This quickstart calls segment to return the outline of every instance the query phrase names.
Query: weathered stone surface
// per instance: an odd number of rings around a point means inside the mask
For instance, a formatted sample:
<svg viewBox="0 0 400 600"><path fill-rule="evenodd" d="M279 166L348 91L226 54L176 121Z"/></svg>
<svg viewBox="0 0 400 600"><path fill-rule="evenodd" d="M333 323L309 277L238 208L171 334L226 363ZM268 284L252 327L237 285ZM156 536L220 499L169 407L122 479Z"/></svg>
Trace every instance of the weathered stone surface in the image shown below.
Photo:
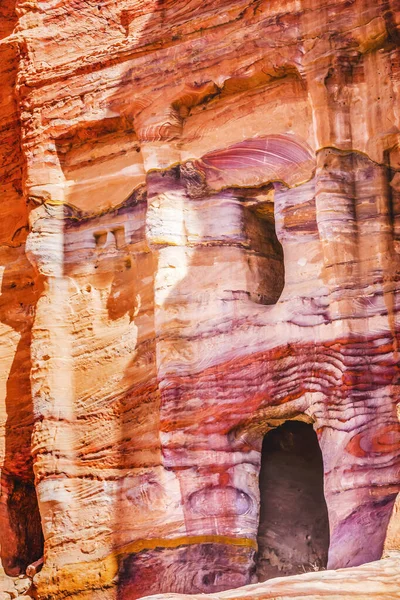
<svg viewBox="0 0 400 600"><path fill-rule="evenodd" d="M400 49L399 44L400 8L396 0L210 1L158 0L5 2L1 5L0 77L2 82L0 144L1 373L0 422L0 549L2 565L9 579L29 569L38 599L126 600L157 593L211 593L245 585L273 574L361 565L399 548L399 382ZM304 594L313 595L317 581L329 581L331 598L351 592L351 582L370 577L372 598L389 597L399 562L394 558L347 572L305 575L279 584L289 596L299 580ZM319 515L319 528L308 514L292 523L293 549L279 532L288 528L275 520L305 506ZM322 459L284 428L287 421L300 421L320 448ZM259 481L259 472L275 476L275 491L282 488L282 506L272 497ZM277 442L266 467L261 445L275 427ZM28 567L44 554L43 569ZM305 471L297 483L293 465Z"/></svg>
<svg viewBox="0 0 400 600"><path fill-rule="evenodd" d="M253 600L285 600L289 598L293 600L321 598L329 600L340 600L351 597L357 600L371 599L378 600L397 600L400 596L398 584L398 563L399 557L394 556L380 561L371 563L355 568L341 569L337 571L327 571L316 573L309 573L297 576L273 579L266 582L244 587L238 590L232 590L211 595L193 595L187 596L176 594L163 594L155 596L151 596L152 600L205 600L209 598L215 600L243 600L247 598ZM146 596L146 600L151 598Z"/></svg>

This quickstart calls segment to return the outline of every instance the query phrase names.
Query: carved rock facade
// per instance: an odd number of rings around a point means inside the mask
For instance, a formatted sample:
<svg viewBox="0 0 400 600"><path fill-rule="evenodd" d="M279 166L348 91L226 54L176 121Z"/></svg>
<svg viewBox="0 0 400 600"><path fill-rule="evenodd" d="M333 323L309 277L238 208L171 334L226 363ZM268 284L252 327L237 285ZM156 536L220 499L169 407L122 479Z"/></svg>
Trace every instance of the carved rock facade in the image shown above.
<svg viewBox="0 0 400 600"><path fill-rule="evenodd" d="M384 551L399 550L399 519L395 503L399 487L399 333L400 169L399 124L400 89L399 8L397 0L185 1L134 0L16 3L4 2L0 45L4 125L0 131L2 288L0 297L2 386L0 422L2 564L7 578L16 577L44 552L44 568L34 576L34 593L41 599L132 599L153 593L211 593L302 570L349 567L380 559ZM394 571L399 561L390 559L370 571L379 582L379 566Z"/></svg>

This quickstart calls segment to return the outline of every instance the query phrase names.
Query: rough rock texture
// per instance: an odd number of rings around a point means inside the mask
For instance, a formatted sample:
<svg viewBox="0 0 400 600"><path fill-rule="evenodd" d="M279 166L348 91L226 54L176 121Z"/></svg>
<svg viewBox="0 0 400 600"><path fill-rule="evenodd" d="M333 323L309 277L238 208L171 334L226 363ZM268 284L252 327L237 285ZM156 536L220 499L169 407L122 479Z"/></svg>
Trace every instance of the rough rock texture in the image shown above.
<svg viewBox="0 0 400 600"><path fill-rule="evenodd" d="M25 247L28 230L28 210L23 191L23 170L24 160L21 148L21 132L18 106L15 94L19 55L19 43L11 36L18 20L12 2L2 1L0 8L0 78L1 82L0 105L0 330L0 550L0 595L15 589L14 578L6 579L2 566L10 576L16 576L25 570L27 564L43 555L43 539L34 483L31 449L31 437L33 429L33 410L30 380L30 352L35 305L41 292L40 280L26 255Z"/></svg>
<svg viewBox="0 0 400 600"><path fill-rule="evenodd" d="M355 600L373 599L378 600L397 600L400 596L400 592L398 584L398 566L399 554L395 556L355 568L341 569L337 571L326 571L322 573L310 573L296 576L273 579L263 584L250 585L239 589L207 595L195 595L185 596L177 594L166 594L151 596L152 600L242 600L246 599L253 600L291 600L308 599L343 600L343 598L351 598Z"/></svg>
<svg viewBox="0 0 400 600"><path fill-rule="evenodd" d="M1 126L0 130L1 386L0 409L0 553L7 583L41 557L44 548L44 568L30 570L38 599L131 600L153 593L209 593L242 586L275 574L361 565L400 547L398 495L400 478L399 381L400 127L400 8L398 0L118 0L38 0L31 2L3 0L0 9ZM390 597L400 562L396 557L348 573L362 586L368 572L374 597ZM275 452L263 462L263 439L289 420L303 423L309 433L296 437L297 425L276 439ZM278 533L298 505L318 515L318 528L310 513L290 522L293 536L286 544ZM281 507L259 480L259 471L275 474L274 488L283 490ZM312 481L315 495L297 485L295 463L305 472L298 483ZM347 574L329 575L333 597ZM319 572L300 579L312 594Z"/></svg>

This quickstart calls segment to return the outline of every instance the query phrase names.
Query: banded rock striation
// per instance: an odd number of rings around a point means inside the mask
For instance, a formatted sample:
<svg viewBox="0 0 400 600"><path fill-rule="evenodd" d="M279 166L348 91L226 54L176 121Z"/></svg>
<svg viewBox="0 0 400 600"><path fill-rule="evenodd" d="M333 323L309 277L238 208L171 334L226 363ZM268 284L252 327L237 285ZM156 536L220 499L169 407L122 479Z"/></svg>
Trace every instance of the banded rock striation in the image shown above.
<svg viewBox="0 0 400 600"><path fill-rule="evenodd" d="M279 578L263 583L246 586L237 590L231 590L210 595L196 595L184 596L176 594L164 594L150 597L154 600L203 600L207 599L220 600L239 600L247 598L254 600L285 600L289 598L296 600L304 598L324 598L330 600L337 600L346 597L350 597L356 600L372 599L393 600L399 598L398 581L398 555L384 559L376 563L369 563L360 567L343 569L321 573L309 573L296 576Z"/></svg>
<svg viewBox="0 0 400 600"><path fill-rule="evenodd" d="M5 582L18 576L44 553L43 569L34 575L32 593L39 599L130 600L149 594L217 593L273 577L326 568L358 567L399 549L399 403L400 101L400 7L397 0L184 1L180 0L4 1L1 8L2 125L0 132L2 289L0 299L2 386L0 405L1 533L0 550ZM372 566L326 575L340 594L348 575L361 581L370 574L376 599L390 593L400 564L395 555ZM286 581L290 589L299 581L313 594L318 573Z"/></svg>

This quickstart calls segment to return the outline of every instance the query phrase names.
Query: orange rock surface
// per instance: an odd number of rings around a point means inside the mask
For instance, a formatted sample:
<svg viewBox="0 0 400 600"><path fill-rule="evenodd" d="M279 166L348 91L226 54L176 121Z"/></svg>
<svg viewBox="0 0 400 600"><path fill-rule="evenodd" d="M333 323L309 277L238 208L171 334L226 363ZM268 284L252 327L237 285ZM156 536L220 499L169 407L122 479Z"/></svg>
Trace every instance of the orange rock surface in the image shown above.
<svg viewBox="0 0 400 600"><path fill-rule="evenodd" d="M218 598L310 595L327 597L394 598L400 546L399 490L400 481L399 370L400 136L400 5L398 0L95 0L2 0L0 8L0 282L0 478L0 597L28 594L40 600L130 600L151 594L218 594ZM260 586L225 595L220 592L258 582ZM303 571L345 568L349 570L297 575ZM292 576L271 584L262 582L278 575Z"/></svg>

